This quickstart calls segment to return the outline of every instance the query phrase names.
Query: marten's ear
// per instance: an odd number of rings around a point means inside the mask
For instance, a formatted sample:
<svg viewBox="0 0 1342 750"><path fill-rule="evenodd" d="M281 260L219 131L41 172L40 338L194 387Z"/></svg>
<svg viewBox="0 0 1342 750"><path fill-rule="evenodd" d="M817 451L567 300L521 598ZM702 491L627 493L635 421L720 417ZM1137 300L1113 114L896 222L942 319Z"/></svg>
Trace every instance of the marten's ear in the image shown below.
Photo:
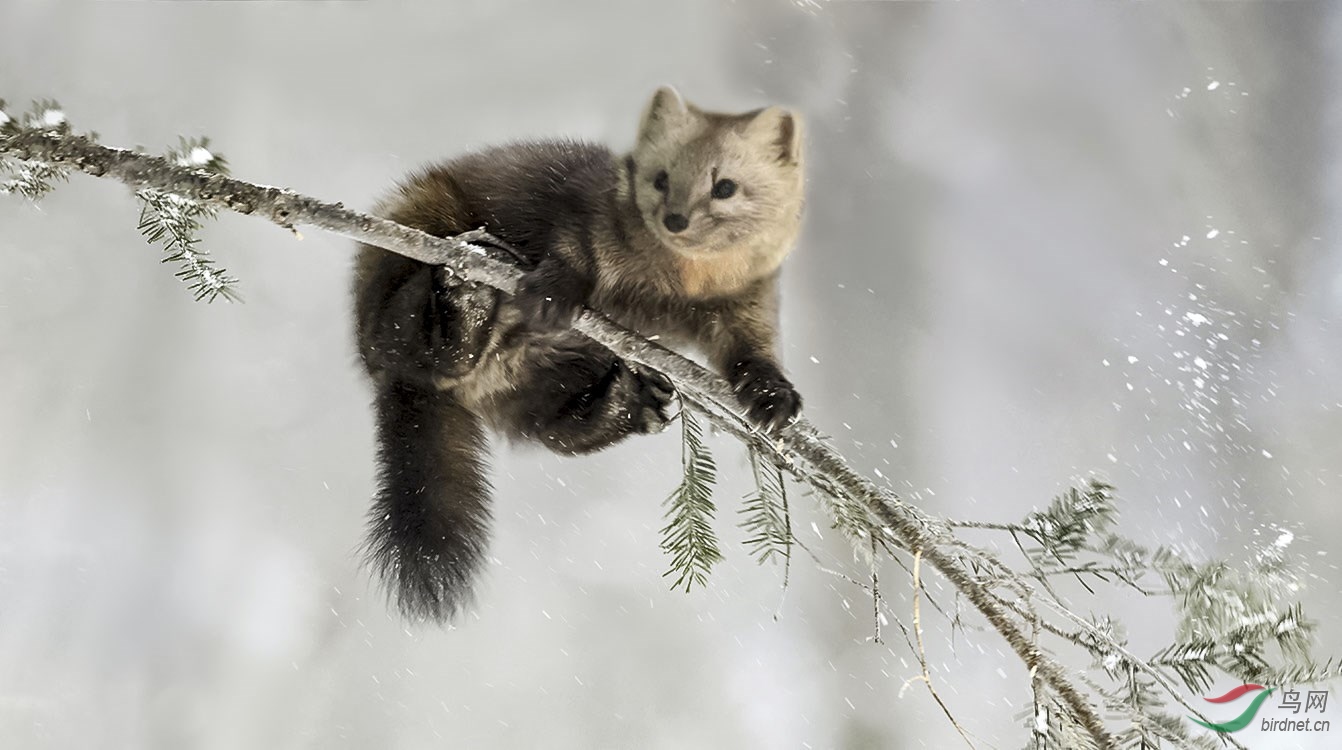
<svg viewBox="0 0 1342 750"><path fill-rule="evenodd" d="M645 109L640 125L638 139L640 143L656 141L670 131L675 129L691 119L691 107L672 86L663 86L656 91Z"/></svg>
<svg viewBox="0 0 1342 750"><path fill-rule="evenodd" d="M773 106L762 110L755 114L746 127L746 138L759 148L766 150L781 162L793 165L800 165L802 143L800 118L794 113L781 107Z"/></svg>

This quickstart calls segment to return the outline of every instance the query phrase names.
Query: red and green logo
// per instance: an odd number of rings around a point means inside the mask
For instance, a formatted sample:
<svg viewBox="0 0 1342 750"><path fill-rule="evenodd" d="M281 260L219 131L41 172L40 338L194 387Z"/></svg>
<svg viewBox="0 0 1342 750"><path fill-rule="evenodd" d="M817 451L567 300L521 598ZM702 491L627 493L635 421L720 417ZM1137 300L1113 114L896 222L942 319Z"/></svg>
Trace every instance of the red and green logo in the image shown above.
<svg viewBox="0 0 1342 750"><path fill-rule="evenodd" d="M1195 723L1221 733L1232 733L1243 729L1251 723L1264 702L1277 689L1255 684L1243 684L1218 697L1203 698L1208 702L1220 704L1232 702L1251 692L1260 691L1244 711L1238 716L1228 721L1220 723L1208 723L1189 716Z"/></svg>

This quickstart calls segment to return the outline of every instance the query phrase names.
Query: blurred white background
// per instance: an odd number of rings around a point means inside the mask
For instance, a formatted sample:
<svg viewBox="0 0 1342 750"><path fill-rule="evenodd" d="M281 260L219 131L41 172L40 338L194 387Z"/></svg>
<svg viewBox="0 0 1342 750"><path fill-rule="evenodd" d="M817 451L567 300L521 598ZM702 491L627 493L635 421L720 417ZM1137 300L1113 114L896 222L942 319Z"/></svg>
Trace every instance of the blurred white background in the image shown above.
<svg viewBox="0 0 1342 750"><path fill-rule="evenodd" d="M1342 475L1342 95L1342 5L1325 3L1089 3L571 2L6 3L0 9L0 93L15 111L38 97L58 97L78 130L97 130L106 144L164 149L182 135L208 134L238 176L366 208L399 175L427 161L511 138L568 134L628 146L645 96L666 81L709 109L790 103L806 115L810 173L807 231L784 276L785 359L813 418L853 461L936 515L1012 521L1093 471L1116 483L1126 508L1123 529L1138 540L1245 559L1245 547L1291 529L1314 582L1303 595L1321 627L1321 652L1342 653L1342 608L1335 565ZM658 542L662 500L679 479L678 434L635 440L594 458L560 459L529 446L496 448L494 558L474 612L449 631L399 622L357 560L373 473L368 391L356 366L346 310L351 243L310 230L302 242L264 221L228 215L206 228L204 241L241 281L246 304L197 304L135 231L136 205L122 185L77 176L35 208L10 197L0 213L0 748L948 748L960 741L921 687L900 688L918 669L902 644L875 645L864 593L799 558L780 614L779 570L756 567L740 545L733 512L749 485L742 447L718 438L720 521L729 552L706 591L668 592ZM992 632L951 632L942 618L924 616L937 685L963 724L994 747L1022 747L1029 676ZM1084 608L1126 616L1138 653L1151 653L1171 636L1168 602L1103 593ZM800 492L794 523L831 566L861 576L856 562ZM1250 747L1336 748L1342 720L1329 736L1239 734ZM884 576L893 607L908 615L907 576L893 567Z"/></svg>

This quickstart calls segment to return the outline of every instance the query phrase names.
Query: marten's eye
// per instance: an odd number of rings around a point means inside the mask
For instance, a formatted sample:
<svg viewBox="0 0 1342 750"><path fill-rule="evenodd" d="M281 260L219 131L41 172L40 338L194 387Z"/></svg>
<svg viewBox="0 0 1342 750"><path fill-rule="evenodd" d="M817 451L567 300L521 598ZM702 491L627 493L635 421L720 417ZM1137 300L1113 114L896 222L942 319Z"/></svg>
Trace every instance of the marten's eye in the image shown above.
<svg viewBox="0 0 1342 750"><path fill-rule="evenodd" d="M655 176L653 182L653 187L660 192L664 193L668 190L669 184L669 174L664 170L660 170Z"/></svg>
<svg viewBox="0 0 1342 750"><path fill-rule="evenodd" d="M713 186L711 192L712 199L725 199L729 198L736 193L737 188L737 184L732 180L724 178L716 181Z"/></svg>

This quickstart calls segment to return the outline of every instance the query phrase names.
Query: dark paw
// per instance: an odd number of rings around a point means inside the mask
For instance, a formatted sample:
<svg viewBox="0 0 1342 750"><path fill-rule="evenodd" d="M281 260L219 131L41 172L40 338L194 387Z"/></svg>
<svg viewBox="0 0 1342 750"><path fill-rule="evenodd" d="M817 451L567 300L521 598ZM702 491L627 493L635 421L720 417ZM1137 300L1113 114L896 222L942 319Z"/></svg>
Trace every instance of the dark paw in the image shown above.
<svg viewBox="0 0 1342 750"><path fill-rule="evenodd" d="M751 360L740 363L733 372L731 378L738 400L746 408L748 418L754 423L769 431L774 431L792 422L800 411L802 400L799 393L773 363L761 360Z"/></svg>
<svg viewBox="0 0 1342 750"><path fill-rule="evenodd" d="M522 313L526 325L533 330L544 332L552 332L570 328L583 309L584 297L576 285L562 282L542 272L534 271L524 275L519 282L514 301Z"/></svg>
<svg viewBox="0 0 1342 750"><path fill-rule="evenodd" d="M656 433L664 431L675 416L670 410L676 392L671 381L659 372L638 366L629 366L635 387L634 405L631 409L635 431L646 434Z"/></svg>

